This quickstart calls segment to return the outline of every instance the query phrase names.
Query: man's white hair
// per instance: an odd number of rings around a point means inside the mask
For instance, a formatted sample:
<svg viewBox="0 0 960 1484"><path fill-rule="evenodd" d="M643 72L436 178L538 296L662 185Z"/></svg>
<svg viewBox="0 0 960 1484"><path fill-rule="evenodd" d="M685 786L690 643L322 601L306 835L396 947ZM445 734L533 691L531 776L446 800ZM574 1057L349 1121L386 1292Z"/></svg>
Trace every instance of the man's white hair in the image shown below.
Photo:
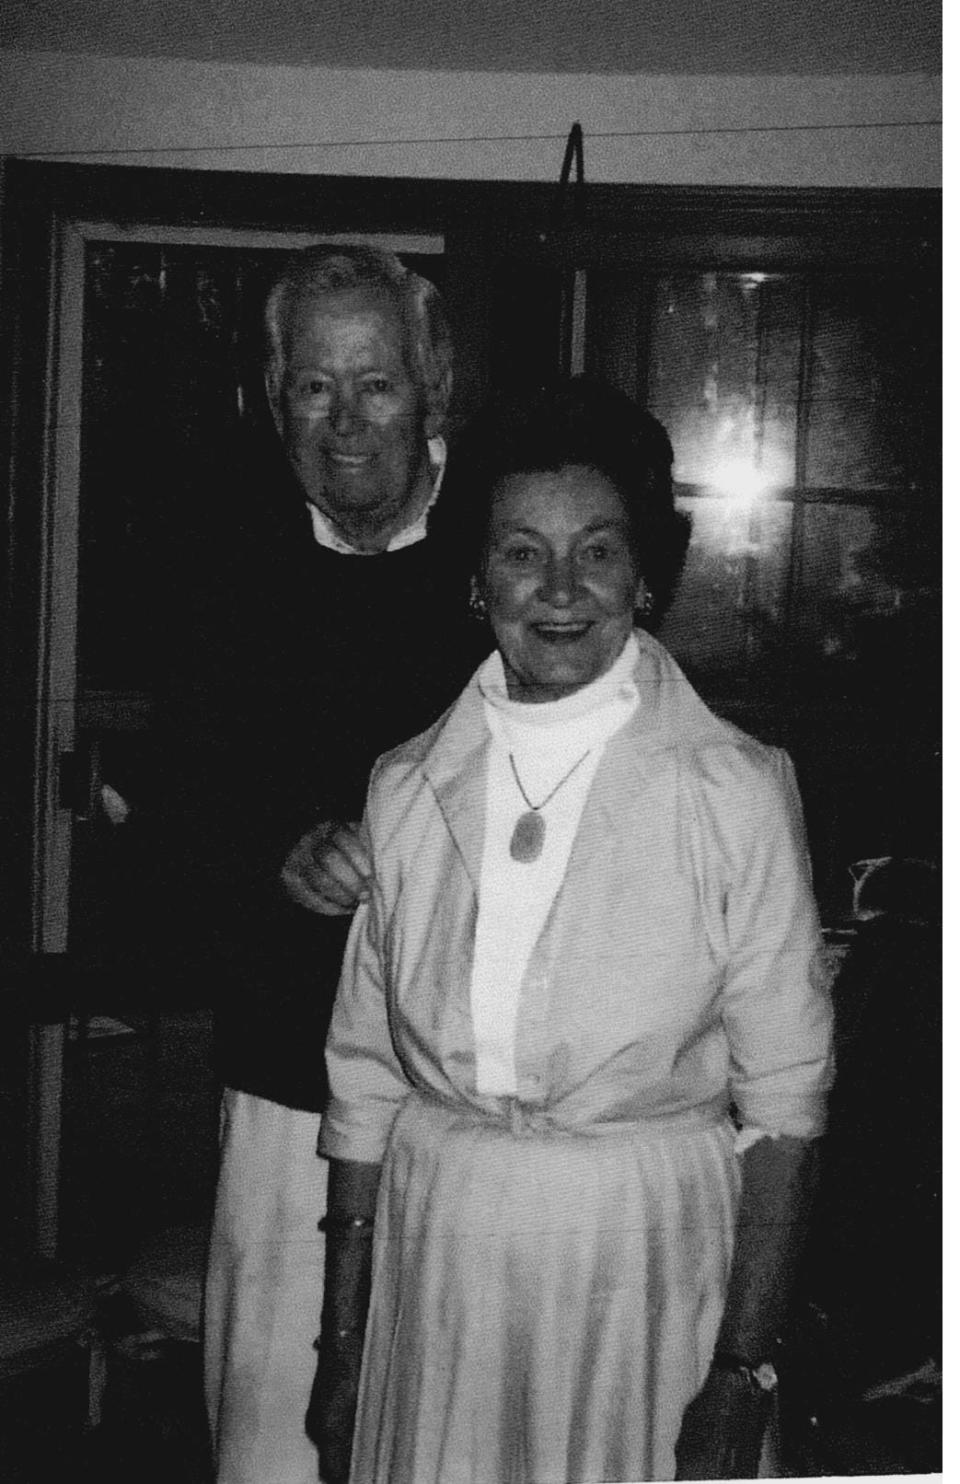
<svg viewBox="0 0 960 1484"><path fill-rule="evenodd" d="M396 306L406 333L409 365L428 408L444 414L449 393L452 359L452 343L439 291L432 282L404 267L394 254L362 245L304 248L291 256L271 288L264 307L265 353L265 376L269 400L276 409L285 373L286 351L285 336L290 308L301 299L366 287L389 295Z"/></svg>

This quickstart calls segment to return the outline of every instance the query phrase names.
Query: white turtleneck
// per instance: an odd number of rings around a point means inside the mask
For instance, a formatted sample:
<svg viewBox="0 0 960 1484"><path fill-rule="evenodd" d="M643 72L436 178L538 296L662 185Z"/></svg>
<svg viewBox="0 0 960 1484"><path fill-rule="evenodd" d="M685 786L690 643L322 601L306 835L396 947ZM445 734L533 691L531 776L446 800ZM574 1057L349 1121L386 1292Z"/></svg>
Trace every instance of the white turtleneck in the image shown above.
<svg viewBox="0 0 960 1484"><path fill-rule="evenodd" d="M491 736L487 781L485 827L470 999L477 1056L477 1091L491 1096L516 1094L515 1038L520 992L526 967L564 875L585 802L607 740L625 724L640 702L633 675L638 656L636 639L630 635L618 659L604 675L562 700L535 705L509 700L500 653L492 654L476 675ZM569 771L569 776L539 811L546 827L542 852L534 862L517 862L510 857L509 845L517 820L528 808L509 763L511 755L528 801L539 805Z"/></svg>

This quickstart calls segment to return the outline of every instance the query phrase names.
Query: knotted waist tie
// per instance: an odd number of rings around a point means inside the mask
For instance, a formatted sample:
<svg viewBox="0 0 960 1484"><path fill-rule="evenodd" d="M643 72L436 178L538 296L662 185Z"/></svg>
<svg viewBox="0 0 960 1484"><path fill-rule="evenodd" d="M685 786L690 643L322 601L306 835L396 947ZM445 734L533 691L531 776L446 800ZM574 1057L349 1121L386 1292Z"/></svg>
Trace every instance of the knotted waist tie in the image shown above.
<svg viewBox="0 0 960 1484"><path fill-rule="evenodd" d="M562 1103L553 1107L524 1101L515 1096L502 1096L482 1105L445 1103L448 1111L488 1126L499 1126L516 1138L545 1135L601 1137L606 1134L642 1133L655 1138L700 1131L716 1127L727 1120L727 1103L723 1100L688 1109L615 1119L592 1118L580 1123L570 1108Z"/></svg>

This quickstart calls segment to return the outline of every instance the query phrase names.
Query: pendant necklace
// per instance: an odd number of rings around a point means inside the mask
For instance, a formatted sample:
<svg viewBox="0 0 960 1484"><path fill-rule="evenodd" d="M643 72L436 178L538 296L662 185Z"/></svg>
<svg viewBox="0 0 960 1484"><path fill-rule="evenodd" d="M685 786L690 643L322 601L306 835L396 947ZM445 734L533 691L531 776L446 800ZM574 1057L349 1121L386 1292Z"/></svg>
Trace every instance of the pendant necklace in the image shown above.
<svg viewBox="0 0 960 1484"><path fill-rule="evenodd" d="M578 759L544 799L538 804L534 804L527 795L519 776L512 752L508 754L513 777L528 810L520 815L515 825L510 839L509 850L511 858L520 863L530 863L538 859L542 852L546 830L546 823L541 812L582 764L590 754L592 747Z"/></svg>

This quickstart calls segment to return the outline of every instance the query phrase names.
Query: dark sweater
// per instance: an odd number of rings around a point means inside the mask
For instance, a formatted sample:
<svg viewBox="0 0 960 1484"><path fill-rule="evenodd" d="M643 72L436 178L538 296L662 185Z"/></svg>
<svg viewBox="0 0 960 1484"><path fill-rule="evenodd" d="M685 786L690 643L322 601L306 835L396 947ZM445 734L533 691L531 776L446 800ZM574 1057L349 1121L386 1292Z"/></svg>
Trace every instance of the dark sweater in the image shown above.
<svg viewBox="0 0 960 1484"><path fill-rule="evenodd" d="M168 730L166 816L170 891L179 895L188 949L209 971L216 1015L218 1070L227 1085L298 1108L318 1110L324 1100L323 1044L350 919L320 917L288 902L279 883L279 869L290 846L317 820L360 818L370 769L377 756L427 726L450 704L490 646L490 636L468 615L467 594L472 557L460 535L465 524L450 513L458 493L450 470L424 542L377 556L339 555L315 543L307 509L281 461L269 452L251 459L214 512L223 528L198 541L188 631Z"/></svg>

